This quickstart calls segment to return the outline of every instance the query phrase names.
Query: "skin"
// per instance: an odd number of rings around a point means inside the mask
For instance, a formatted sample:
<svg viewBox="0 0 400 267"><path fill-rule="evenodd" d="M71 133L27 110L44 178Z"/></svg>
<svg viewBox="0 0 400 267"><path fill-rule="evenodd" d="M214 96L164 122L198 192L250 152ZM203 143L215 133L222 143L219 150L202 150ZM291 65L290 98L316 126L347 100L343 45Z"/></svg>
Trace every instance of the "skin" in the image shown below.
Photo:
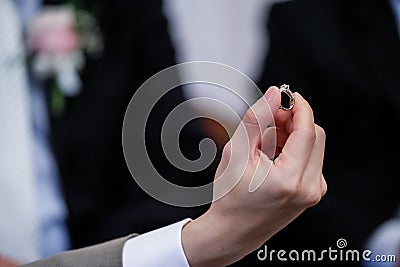
<svg viewBox="0 0 400 267"><path fill-rule="evenodd" d="M262 98L247 111L240 125L231 139L224 148L221 161L214 179L222 179L231 183L214 183L214 200L209 210L204 214L184 227L182 231L182 243L185 254L191 267L208 267L229 265L237 261L258 248L276 233L286 226L306 209L317 204L327 191L327 186L322 172L325 144L325 134L322 128L314 123L313 112L306 100L300 94L295 93L295 107L290 111L279 110L280 102L280 90L276 87L271 87ZM16 266L16 264L0 257L0 267ZM271 145L275 145L272 141L276 134L276 146L271 151ZM223 197L219 197L220 192L226 193Z"/></svg>
<svg viewBox="0 0 400 267"><path fill-rule="evenodd" d="M195 267L205 266L209 267L230 265L258 248L276 233L286 226L308 208L317 204L327 191L327 186L322 172L325 144L325 134L322 128L314 123L313 111L307 101L300 94L295 93L295 107L289 111L278 110L281 101L278 87L271 87L262 98L247 111L242 121L231 140L225 146L220 164L216 173L216 178L236 179L239 174L240 182L225 196L214 201L208 211L197 219L187 224L182 230L182 244L190 266ZM277 150L279 155L273 162L264 149L272 130L276 130L277 138ZM253 180L262 181L261 185L253 192L249 192ZM240 166L245 162L245 171L241 172L236 166ZM267 127L273 124L274 120L276 128ZM214 196L217 191L221 188L214 188ZM272 112L267 113L269 107Z"/></svg>
<svg viewBox="0 0 400 267"><path fill-rule="evenodd" d="M15 262L5 258L2 258L0 255L0 267L14 267L19 266L19 264Z"/></svg>

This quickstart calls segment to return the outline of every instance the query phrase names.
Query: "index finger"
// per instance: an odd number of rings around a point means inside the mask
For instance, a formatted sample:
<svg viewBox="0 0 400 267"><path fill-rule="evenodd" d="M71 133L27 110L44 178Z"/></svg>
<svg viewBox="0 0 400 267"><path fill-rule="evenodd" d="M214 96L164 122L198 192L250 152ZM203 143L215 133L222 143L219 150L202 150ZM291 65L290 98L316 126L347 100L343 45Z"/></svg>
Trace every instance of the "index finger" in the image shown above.
<svg viewBox="0 0 400 267"><path fill-rule="evenodd" d="M282 152L278 159L290 161L285 165L296 173L300 172L302 174L308 163L316 137L313 112L309 104L299 93L295 93L295 105L291 111L293 114L293 130L290 134L282 150Z"/></svg>
<svg viewBox="0 0 400 267"><path fill-rule="evenodd" d="M274 116L277 112L279 108L281 100L279 88L272 86L267 91L260 99L247 110L232 139L233 141L237 140L236 142L243 144L247 141L250 146L250 151L252 152L256 151L256 149L260 144L262 134L270 125L274 125Z"/></svg>

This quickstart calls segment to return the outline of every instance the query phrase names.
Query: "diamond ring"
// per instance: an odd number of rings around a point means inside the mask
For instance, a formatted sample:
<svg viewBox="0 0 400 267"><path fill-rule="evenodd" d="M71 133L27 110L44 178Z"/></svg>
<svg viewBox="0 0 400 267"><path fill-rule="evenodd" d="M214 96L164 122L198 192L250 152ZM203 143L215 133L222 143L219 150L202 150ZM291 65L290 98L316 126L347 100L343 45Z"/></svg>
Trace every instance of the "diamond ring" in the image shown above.
<svg viewBox="0 0 400 267"><path fill-rule="evenodd" d="M285 110L291 110L294 106L295 103L295 99L293 94L289 88L289 85L283 84L285 85L280 86L280 92L285 94L289 99L288 103L289 105L289 107L285 107L285 106L281 104L280 107L280 109Z"/></svg>

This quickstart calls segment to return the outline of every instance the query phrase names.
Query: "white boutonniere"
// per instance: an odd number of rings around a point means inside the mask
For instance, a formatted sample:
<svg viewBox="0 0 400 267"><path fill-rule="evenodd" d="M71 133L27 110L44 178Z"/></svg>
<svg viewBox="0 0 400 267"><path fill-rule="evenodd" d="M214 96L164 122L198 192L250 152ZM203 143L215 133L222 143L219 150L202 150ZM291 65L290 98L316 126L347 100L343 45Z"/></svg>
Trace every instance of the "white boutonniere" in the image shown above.
<svg viewBox="0 0 400 267"><path fill-rule="evenodd" d="M58 115L65 110L65 97L72 97L76 96L81 92L82 84L80 79L79 72L85 66L85 54L92 56L99 56L103 50L103 38L94 16L88 12L68 4L61 6L48 6L44 7L35 19L28 31L28 46L31 56L31 66L33 75L37 78L51 80L50 109L53 115Z"/></svg>

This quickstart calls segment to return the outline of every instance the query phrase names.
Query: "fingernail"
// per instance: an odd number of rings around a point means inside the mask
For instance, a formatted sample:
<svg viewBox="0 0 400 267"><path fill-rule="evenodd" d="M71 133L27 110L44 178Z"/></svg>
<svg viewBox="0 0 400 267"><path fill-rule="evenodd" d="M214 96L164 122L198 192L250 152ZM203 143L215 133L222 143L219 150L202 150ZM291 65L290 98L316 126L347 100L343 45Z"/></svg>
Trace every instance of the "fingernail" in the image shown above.
<svg viewBox="0 0 400 267"><path fill-rule="evenodd" d="M277 93L275 92L277 92L275 87L271 87L267 90L266 94L266 98L269 103L273 102L273 100L277 97Z"/></svg>

